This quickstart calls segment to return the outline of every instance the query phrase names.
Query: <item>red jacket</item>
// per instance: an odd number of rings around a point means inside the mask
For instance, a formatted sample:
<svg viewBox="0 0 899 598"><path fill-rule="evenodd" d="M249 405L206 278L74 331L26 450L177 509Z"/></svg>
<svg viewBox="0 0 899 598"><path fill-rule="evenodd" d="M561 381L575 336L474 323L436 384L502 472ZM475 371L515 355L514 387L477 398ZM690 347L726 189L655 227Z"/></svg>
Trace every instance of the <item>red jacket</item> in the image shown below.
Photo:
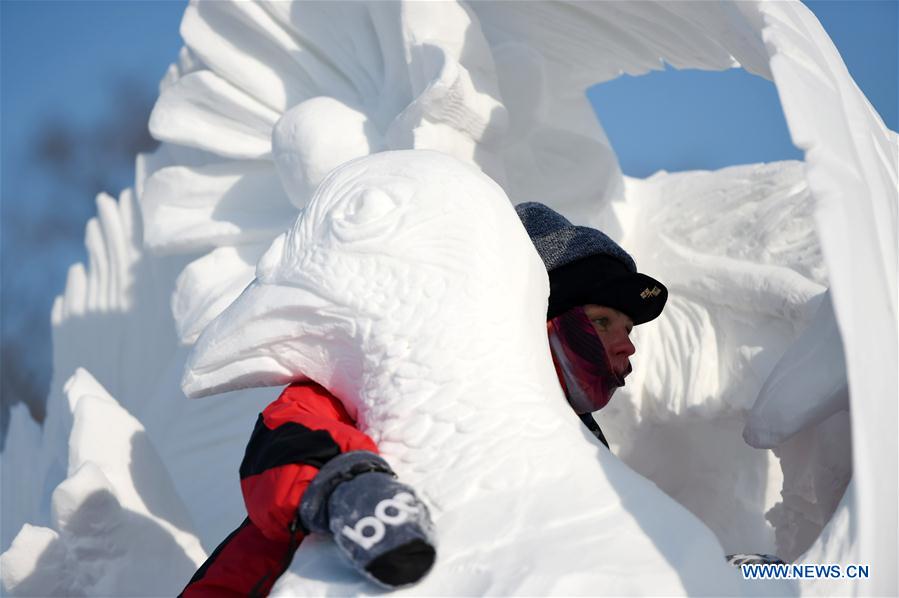
<svg viewBox="0 0 899 598"><path fill-rule="evenodd" d="M297 510L308 484L327 461L342 453L357 450L378 452L373 440L355 428L355 423L338 400L320 385L309 381L291 384L259 416L240 467L241 488L249 517L219 545L195 574L181 594L186 598L265 595L288 566L303 537L297 518Z"/></svg>

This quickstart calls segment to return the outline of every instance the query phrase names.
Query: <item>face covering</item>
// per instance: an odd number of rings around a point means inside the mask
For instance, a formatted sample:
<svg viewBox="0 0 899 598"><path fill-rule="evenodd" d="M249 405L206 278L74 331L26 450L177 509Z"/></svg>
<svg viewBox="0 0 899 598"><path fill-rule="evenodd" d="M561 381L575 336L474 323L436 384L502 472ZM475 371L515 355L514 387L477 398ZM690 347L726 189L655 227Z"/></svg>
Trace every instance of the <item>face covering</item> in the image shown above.
<svg viewBox="0 0 899 598"><path fill-rule="evenodd" d="M606 405L617 388L624 385L624 377L615 374L600 338L593 325L582 307L576 307L549 321L548 331L550 344L556 364L561 372L569 401L576 413L581 414L597 411Z"/></svg>

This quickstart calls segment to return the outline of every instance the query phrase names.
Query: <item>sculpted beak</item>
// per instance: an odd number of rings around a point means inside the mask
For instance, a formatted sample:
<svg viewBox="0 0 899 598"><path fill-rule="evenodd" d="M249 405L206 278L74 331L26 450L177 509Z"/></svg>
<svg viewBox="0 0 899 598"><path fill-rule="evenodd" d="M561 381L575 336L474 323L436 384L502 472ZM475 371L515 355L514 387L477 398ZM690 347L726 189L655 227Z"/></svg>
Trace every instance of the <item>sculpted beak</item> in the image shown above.
<svg viewBox="0 0 899 598"><path fill-rule="evenodd" d="M182 390L187 397L196 398L243 388L281 385L307 377L311 362L321 362L321 348L309 345L309 334L321 329L326 319L324 314L330 304L312 292L298 287L259 283L258 279L253 281L229 307L208 325L198 339L187 361L181 384Z"/></svg>

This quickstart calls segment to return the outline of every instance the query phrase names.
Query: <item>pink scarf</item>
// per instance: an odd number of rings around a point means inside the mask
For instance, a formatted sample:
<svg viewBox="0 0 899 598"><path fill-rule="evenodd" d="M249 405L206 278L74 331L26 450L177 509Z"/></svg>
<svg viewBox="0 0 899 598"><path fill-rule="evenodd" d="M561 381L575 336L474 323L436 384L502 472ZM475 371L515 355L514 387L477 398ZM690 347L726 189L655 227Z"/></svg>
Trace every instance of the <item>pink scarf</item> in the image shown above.
<svg viewBox="0 0 899 598"><path fill-rule="evenodd" d="M589 318L582 307L576 307L549 321L548 331L550 345L557 368L560 372L567 397L575 412L579 414L590 413L601 409L608 403L616 389L624 385L624 377L616 375L610 363L602 342Z"/></svg>

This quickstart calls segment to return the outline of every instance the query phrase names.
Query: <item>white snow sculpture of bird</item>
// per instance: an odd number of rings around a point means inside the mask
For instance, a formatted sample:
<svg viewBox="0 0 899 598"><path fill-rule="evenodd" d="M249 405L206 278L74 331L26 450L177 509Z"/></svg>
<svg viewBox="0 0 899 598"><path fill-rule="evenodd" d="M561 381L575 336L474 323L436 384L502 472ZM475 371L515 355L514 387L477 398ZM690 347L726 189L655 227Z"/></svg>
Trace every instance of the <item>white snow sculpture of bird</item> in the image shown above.
<svg viewBox="0 0 899 598"><path fill-rule="evenodd" d="M544 200L578 223L603 227L653 273L660 231L676 250L677 277L662 278L674 291L665 317L638 329L639 362L628 388L606 409L624 412L624 437L645 446L653 467L638 468L708 523L724 545L773 536L763 515L783 490L796 492L800 510L818 498L836 499L841 487L793 476L796 464L827 473L836 465L804 435L825 435L814 414L829 397L816 395L807 373L789 367L808 354L807 335L785 355L780 371L794 371L795 392L762 394L755 433L768 434L787 419L801 443L792 457L739 445L746 414L779 356L813 317L816 298L829 286L835 310L827 326L838 330L844 346L852 430L825 439L845 460L851 443L852 482L830 522L800 562L871 562L870 580L803 580L798 593L896 595L896 401L896 342L896 329L897 141L860 92L815 16L801 2L644 2L190 2L180 29L186 45L164 81L150 126L160 150L138 158L134 189L98 202L99 216L87 229L88 267L76 264L54 310L54 379L42 432L23 408L13 412L2 467L3 550L19 530L26 536L53 524L49 495L67 476L69 416L63 383L83 365L145 426L207 552L245 515L233 475L256 412L272 398L271 390L243 391L219 401L184 401L177 384L188 346L253 278L258 257L294 218L313 185L301 188L282 172L296 158L347 157L323 144L297 148L289 124L318 124L301 114L324 97L336 111L343 152L431 147L470 161L495 178L515 201ZM738 66L774 82L795 144L806 152L805 162L735 167L712 173L661 173L645 181L625 179L583 92L589 85L661 68L665 62L677 68L724 69ZM764 289L764 276L734 277L740 271L756 274L795 269L802 277L765 295L765 313L745 307L746 296ZM671 229L635 225L629 214L660 206L644 193L649 187L656 199L685 206L680 218L668 211ZM725 225L761 244L737 256L722 239L702 235ZM758 227L773 214L797 226L784 246ZM681 291L697 280L717 286L715 294ZM636 455L620 446L615 453L637 469ZM327 168L306 169L303 184L315 181ZM818 530L829 511L808 512ZM653 450L646 438L664 439L663 450ZM722 293L721 281L741 284ZM721 202L733 207L720 220ZM733 517L735 500L746 517ZM121 593L146 592L135 584Z"/></svg>
<svg viewBox="0 0 899 598"><path fill-rule="evenodd" d="M736 572L724 564L721 547L706 527L641 476L636 475L585 433L563 398L549 354L544 320L548 285L545 269L501 188L475 168L443 154L421 150L383 153L349 162L328 176L290 231L278 238L260 261L255 282L201 334L186 368L183 386L189 397L309 376L336 393L406 482L417 488L433 505L440 546L436 569L410 593L473 594L654 594L675 592L729 594L738 590ZM317 594L336 589L327 584L349 583L336 591L375 591L338 574L337 554L321 542L300 547L294 566L275 592Z"/></svg>
<svg viewBox="0 0 899 598"><path fill-rule="evenodd" d="M270 4L197 2L188 7L182 27L187 46L182 62L167 81L150 123L152 132L165 142L158 170L148 169L144 205L149 245L163 252L212 249L184 269L173 294L173 310L182 341L188 344L252 279L256 260L291 212L305 203L323 173L347 158L383 149L431 148L471 161L500 182L514 201L545 201L578 222L600 227L626 244L644 264L659 228L622 223L608 201L622 197L624 186L618 163L583 93L586 86L625 73L637 74L661 66L661 59L680 67L723 69L739 64L769 78L766 49L759 36L745 35L754 11L726 4L615 3L527 3L498 5L454 3ZM746 301L763 277L730 277L737 304L706 318L668 318L684 337L705 339L702 352L682 342L650 360L646 347L659 344L652 336L642 343L640 375L667 383L634 396L644 416L659 404L692 402L714 437L723 429L742 426L738 411L746 408L777 354L803 322L802 300L815 285L793 276L799 290L784 285L777 291L794 299L793 311L770 318ZM674 483L665 488L709 523L729 550L773 550L773 534L763 515L777 497L763 488L780 486L780 465L770 452L753 451L733 433L731 450L708 451L697 443L696 452L721 458L694 471L689 484ZM806 205L808 197L799 168L791 168L792 186L800 192L773 193L768 168L739 184L781 206ZM727 271L692 258L683 260L685 278L714 280ZM720 472L751 471L753 490L713 502L734 487ZM696 453L679 457L669 449L670 462L657 464L664 472L690 468ZM692 314L710 311L706 295L676 298ZM669 212L679 231L708 221L710 204L692 222ZM674 237L681 245L712 257L723 244L696 248L688 238ZM759 257L751 254L726 266L751 269ZM740 204L741 231L757 213ZM814 230L805 211L803 235L814 242ZM678 409L658 422L665 426L686 413ZM777 266L793 267L790 254L778 257ZM735 341L724 346L713 341L719 334ZM755 322L750 334L743 324L748 318ZM228 40L243 39L240 52ZM187 146L203 151L182 156ZM637 438L627 426L623 435Z"/></svg>

